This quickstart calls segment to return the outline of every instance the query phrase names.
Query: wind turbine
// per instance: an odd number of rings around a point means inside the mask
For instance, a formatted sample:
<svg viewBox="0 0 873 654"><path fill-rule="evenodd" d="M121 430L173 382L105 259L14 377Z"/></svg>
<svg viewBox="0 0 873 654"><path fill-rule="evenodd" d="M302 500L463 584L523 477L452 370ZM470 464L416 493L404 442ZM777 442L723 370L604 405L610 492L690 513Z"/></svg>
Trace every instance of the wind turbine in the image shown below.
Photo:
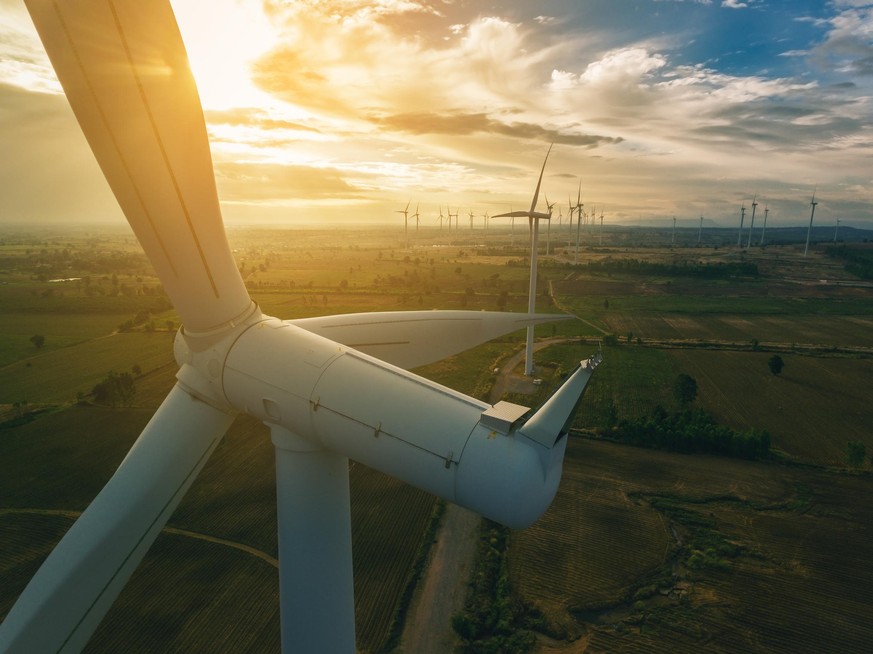
<svg viewBox="0 0 873 654"><path fill-rule="evenodd" d="M529 211L518 211L495 215L494 218L505 217L527 217L529 221L531 247L530 266L530 280L528 306L528 314L533 316L535 309L537 265L537 253L538 225L540 219L550 220L552 214L535 211L544 171L552 146L550 145L543 163ZM526 341L525 374L530 377L533 373L533 350L534 330L532 325L527 328Z"/></svg>
<svg viewBox="0 0 873 654"><path fill-rule="evenodd" d="M602 246L603 226L603 222L604 216L602 208L601 209L600 219L599 240L599 245Z"/></svg>
<svg viewBox="0 0 873 654"><path fill-rule="evenodd" d="M804 252L804 257L807 256L810 239L812 225L816 206L819 203L815 201L815 190L810 203L811 209L810 219Z"/></svg>
<svg viewBox="0 0 873 654"><path fill-rule="evenodd" d="M702 215L701 214L700 218L698 234L697 245L699 247L701 243L702 233L702 228L704 219Z"/></svg>
<svg viewBox="0 0 873 654"><path fill-rule="evenodd" d="M769 207L765 204L764 218L764 222L762 228L762 232L759 243L759 246L763 246L765 241L764 241L767 222L769 211Z"/></svg>
<svg viewBox="0 0 873 654"><path fill-rule="evenodd" d="M742 234L744 221L746 210L744 203L741 209L741 215L739 231L738 238L737 247L741 247Z"/></svg>
<svg viewBox="0 0 873 654"><path fill-rule="evenodd" d="M276 451L277 505L279 532L282 651L355 652L348 470L349 457L517 529L534 522L547 507L557 490L566 443L566 426L600 357L584 361L544 405L527 418L528 409L509 403L487 404L404 371L553 316L474 312L405 312L330 316L286 322L264 315L249 296L230 251L222 224L203 112L170 2L123 0L25 1L81 128L111 188L182 321L173 350L180 366L177 382L108 483L50 554L0 626L0 649L3 653L80 652L238 413L247 412L268 424Z"/></svg>
<svg viewBox="0 0 873 654"><path fill-rule="evenodd" d="M836 243L837 241L838 230L840 225L841 220L837 217L836 222L834 235L833 242Z"/></svg>
<svg viewBox="0 0 873 654"><path fill-rule="evenodd" d="M442 212L442 209L440 204L439 208L439 212L440 230L442 231L444 216Z"/></svg>
<svg viewBox="0 0 873 654"><path fill-rule="evenodd" d="M419 230L419 204L417 203L415 212L413 215L414 219L415 217L416 225L416 234Z"/></svg>
<svg viewBox="0 0 873 654"><path fill-rule="evenodd" d="M474 213L472 209L470 209L469 214L470 228L472 232L473 229Z"/></svg>
<svg viewBox="0 0 873 654"><path fill-rule="evenodd" d="M405 248L408 248L408 211L411 199L403 210L396 210L395 213L402 213L404 216L404 228Z"/></svg>
<svg viewBox="0 0 873 654"><path fill-rule="evenodd" d="M671 244L671 248L675 248L676 226L676 218L677 217L673 216L673 224L672 231ZM602 227L602 218L601 220L601 229Z"/></svg>
<svg viewBox="0 0 873 654"><path fill-rule="evenodd" d="M548 256L550 253L550 234L551 218L555 204L555 203L548 203L548 198L546 195L545 199L547 207L547 212L549 216L549 219L547 223L547 234L546 255Z"/></svg>
<svg viewBox="0 0 873 654"><path fill-rule="evenodd" d="M569 218L568 227L569 227L567 243L568 250L571 244L570 238L570 234L572 234L573 220L573 215L575 208L572 202L569 193L568 196L568 210Z"/></svg>
<svg viewBox="0 0 873 654"><path fill-rule="evenodd" d="M577 195L577 202L575 208L577 212L577 218L576 239L574 259L574 265L578 264L579 243L580 235L580 229L583 212L583 203L581 203L581 177L580 177Z"/></svg>
<svg viewBox="0 0 873 654"><path fill-rule="evenodd" d="M756 201L756 195L754 195L752 203L752 212L751 216L750 223L749 233L747 241L747 248L751 248L751 243L754 224L756 209L758 205Z"/></svg>

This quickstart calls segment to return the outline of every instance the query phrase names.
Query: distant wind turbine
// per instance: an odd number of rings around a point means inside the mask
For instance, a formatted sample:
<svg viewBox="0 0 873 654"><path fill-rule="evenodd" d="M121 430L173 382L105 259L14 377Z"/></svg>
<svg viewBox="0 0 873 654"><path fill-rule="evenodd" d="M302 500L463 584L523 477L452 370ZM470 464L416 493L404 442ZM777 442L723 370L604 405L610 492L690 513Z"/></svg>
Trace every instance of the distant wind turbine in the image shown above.
<svg viewBox="0 0 873 654"><path fill-rule="evenodd" d="M548 256L550 253L550 235L551 217L553 212L553 208L556 203L548 203L548 198L546 195L545 199L547 207L547 212L550 218L547 224L547 234L546 255Z"/></svg>
<svg viewBox="0 0 873 654"><path fill-rule="evenodd" d="M815 201L815 190L810 203L811 209L810 220L809 224L804 253L804 257L807 256L810 239L812 225L816 206L819 203Z"/></svg>
<svg viewBox="0 0 873 654"><path fill-rule="evenodd" d="M752 203L752 210L750 222L749 232L747 242L747 248L751 247L752 236L754 224L756 209L758 205L756 201L756 195L754 195Z"/></svg>
<svg viewBox="0 0 873 654"><path fill-rule="evenodd" d="M576 238L574 257L574 265L578 264L579 245L581 224L583 213L583 203L581 203L581 185L582 181L580 177L577 193L577 202L574 208L576 209L577 213Z"/></svg>
<svg viewBox="0 0 873 654"><path fill-rule="evenodd" d="M739 229L737 247L741 247L742 236L744 220L746 211L745 205L743 203L741 210L740 226Z"/></svg>
<svg viewBox="0 0 873 654"><path fill-rule="evenodd" d="M762 229L761 237L759 242L759 246L763 246L765 242L765 234L767 223L768 216L769 212L769 208L765 204L764 217L764 221Z"/></svg>
<svg viewBox="0 0 873 654"><path fill-rule="evenodd" d="M833 242L836 243L837 241L837 236L840 223L841 222L839 218L836 220L836 224L835 229Z"/></svg>
<svg viewBox="0 0 873 654"><path fill-rule="evenodd" d="M671 244L671 248L675 248L676 228L676 218L677 217L673 216L673 224L672 231ZM601 227L602 225L602 220L601 222Z"/></svg>
<svg viewBox="0 0 873 654"><path fill-rule="evenodd" d="M415 212L413 215L414 219L415 217L416 225L416 232L420 231L419 230L419 204L417 203Z"/></svg>
<svg viewBox="0 0 873 654"><path fill-rule="evenodd" d="M550 220L551 215L547 213L535 212L544 171L552 146L550 145L544 160L529 211L517 211L494 216L495 218L502 217L527 217L529 221L531 247L530 266L530 280L528 306L528 313L532 315L535 311L537 264L537 245L539 220ZM533 350L534 330L529 326L527 330L525 368L525 375L529 376L533 375Z"/></svg>
<svg viewBox="0 0 873 654"><path fill-rule="evenodd" d="M702 215L700 217L699 229L698 233L697 246L699 247L701 243L703 221L704 219Z"/></svg>
<svg viewBox="0 0 873 654"><path fill-rule="evenodd" d="M474 213L472 209L470 209L469 214L470 226L471 232L473 229Z"/></svg>
<svg viewBox="0 0 873 654"><path fill-rule="evenodd" d="M603 230L603 224L604 216L603 209L601 209L600 220L599 241L599 245L602 246Z"/></svg>
<svg viewBox="0 0 873 654"><path fill-rule="evenodd" d="M395 213L402 213L404 216L404 228L405 244L405 248L408 248L408 211L411 199L403 210L396 210Z"/></svg>

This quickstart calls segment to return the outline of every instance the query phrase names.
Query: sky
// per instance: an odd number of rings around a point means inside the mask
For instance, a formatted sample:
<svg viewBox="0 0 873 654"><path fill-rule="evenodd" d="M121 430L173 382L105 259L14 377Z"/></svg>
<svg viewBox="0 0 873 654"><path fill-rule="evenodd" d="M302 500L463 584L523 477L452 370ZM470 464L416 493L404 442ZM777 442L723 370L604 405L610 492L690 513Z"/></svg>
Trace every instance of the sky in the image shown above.
<svg viewBox="0 0 873 654"><path fill-rule="evenodd" d="M873 228L873 3L863 0L514 0L172 0L206 115L223 215L227 224L292 226L315 223L395 223L404 221L398 210L419 208L420 225L434 228L447 206L468 226L471 210L479 227L483 214L528 208L544 156L553 142L538 209L554 201L554 216L567 220L569 200L577 197L608 224L670 223L734 227L756 197L759 221L765 206L772 226L806 225L814 192L817 223ZM0 224L123 222L123 218L68 107L21 0L0 1Z"/></svg>

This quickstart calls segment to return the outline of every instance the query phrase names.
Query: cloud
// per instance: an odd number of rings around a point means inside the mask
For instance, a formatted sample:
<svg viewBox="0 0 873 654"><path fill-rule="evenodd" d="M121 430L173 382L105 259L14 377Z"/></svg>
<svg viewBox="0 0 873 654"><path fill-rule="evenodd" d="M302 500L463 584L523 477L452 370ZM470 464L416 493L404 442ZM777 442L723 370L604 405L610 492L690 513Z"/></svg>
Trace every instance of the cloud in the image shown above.
<svg viewBox="0 0 873 654"><path fill-rule="evenodd" d="M234 162L225 162L216 166L216 179L222 201L241 203L260 203L269 202L280 203L289 198L305 198L310 199L339 198L348 199L360 196L361 190L347 182L342 173L337 169L303 166Z"/></svg>
<svg viewBox="0 0 873 654"><path fill-rule="evenodd" d="M865 77L873 75L873 7L868 3L864 6L843 1L842 5L850 8L835 15L827 21L830 28L824 41L815 47L812 52L813 59L823 66L833 66L835 70L844 75Z"/></svg>
<svg viewBox="0 0 873 654"><path fill-rule="evenodd" d="M579 146L591 148L600 145L620 143L622 138L571 132L523 122L505 122L491 118L486 113L468 113L456 112L451 114L419 113L398 114L374 119L380 126L395 130L418 134L451 134L458 135L480 133L498 134L515 138L536 140L574 146Z"/></svg>

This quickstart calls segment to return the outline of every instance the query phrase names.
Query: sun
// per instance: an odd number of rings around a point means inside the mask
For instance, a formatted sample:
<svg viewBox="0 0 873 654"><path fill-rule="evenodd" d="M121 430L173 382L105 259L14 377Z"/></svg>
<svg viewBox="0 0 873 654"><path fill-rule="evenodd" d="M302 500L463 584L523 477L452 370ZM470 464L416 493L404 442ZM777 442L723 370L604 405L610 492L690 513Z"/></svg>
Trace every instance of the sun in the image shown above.
<svg viewBox="0 0 873 654"><path fill-rule="evenodd" d="M204 109L220 110L242 107L258 107L269 101L268 97L253 84L250 71L252 63L274 46L278 39L278 34L268 17L263 13L260 3L237 0L176 0L171 3L183 38Z"/></svg>

